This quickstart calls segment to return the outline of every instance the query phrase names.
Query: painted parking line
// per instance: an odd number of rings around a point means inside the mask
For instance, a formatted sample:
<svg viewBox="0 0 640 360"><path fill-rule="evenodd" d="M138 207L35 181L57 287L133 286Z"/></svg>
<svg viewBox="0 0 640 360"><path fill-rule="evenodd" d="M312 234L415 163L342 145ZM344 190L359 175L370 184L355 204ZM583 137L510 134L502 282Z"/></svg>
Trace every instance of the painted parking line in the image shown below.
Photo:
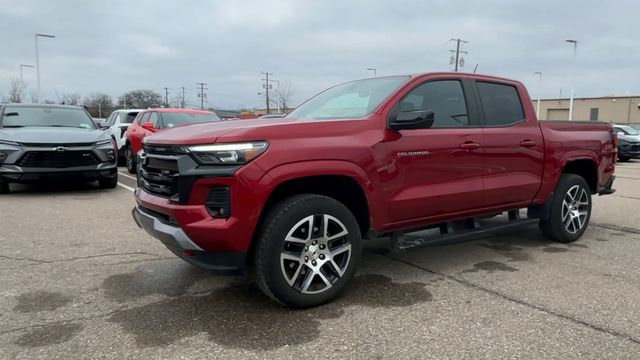
<svg viewBox="0 0 640 360"><path fill-rule="evenodd" d="M123 188L132 192L136 191L135 190L135 189L127 185L123 184L119 182L118 181L117 185Z"/></svg>
<svg viewBox="0 0 640 360"><path fill-rule="evenodd" d="M118 171L119 175L132 179L137 181L137 178L131 175L123 173L124 172L119 172Z"/></svg>

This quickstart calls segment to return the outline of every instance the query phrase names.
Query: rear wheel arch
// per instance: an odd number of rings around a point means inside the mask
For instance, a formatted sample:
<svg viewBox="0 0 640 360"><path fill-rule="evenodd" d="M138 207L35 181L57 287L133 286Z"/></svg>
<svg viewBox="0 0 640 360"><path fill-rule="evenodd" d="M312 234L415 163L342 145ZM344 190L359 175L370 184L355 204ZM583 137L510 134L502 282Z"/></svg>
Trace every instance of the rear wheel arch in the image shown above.
<svg viewBox="0 0 640 360"><path fill-rule="evenodd" d="M583 178L587 183L592 193L597 193L598 189L598 170L595 162L591 159L583 158L585 159L578 159L567 161L564 165L562 171L560 175L565 174L572 174L577 175Z"/></svg>

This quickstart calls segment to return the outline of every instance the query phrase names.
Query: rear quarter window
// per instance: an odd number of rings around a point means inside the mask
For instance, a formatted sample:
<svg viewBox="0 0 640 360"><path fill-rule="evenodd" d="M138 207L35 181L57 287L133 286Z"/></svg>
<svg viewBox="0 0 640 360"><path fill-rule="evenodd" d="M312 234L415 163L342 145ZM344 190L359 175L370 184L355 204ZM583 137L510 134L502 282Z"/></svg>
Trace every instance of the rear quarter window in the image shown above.
<svg viewBox="0 0 640 360"><path fill-rule="evenodd" d="M510 85L485 82L477 82L477 87L480 98L486 126L508 126L520 122L524 120L524 111L516 88Z"/></svg>

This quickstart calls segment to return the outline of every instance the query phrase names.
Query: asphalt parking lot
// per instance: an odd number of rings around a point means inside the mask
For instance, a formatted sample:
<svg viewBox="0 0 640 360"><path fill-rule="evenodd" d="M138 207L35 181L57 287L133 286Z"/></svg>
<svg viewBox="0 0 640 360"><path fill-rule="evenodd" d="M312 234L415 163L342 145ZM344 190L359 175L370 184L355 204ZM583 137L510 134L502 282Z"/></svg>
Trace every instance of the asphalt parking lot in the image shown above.
<svg viewBox="0 0 640 360"><path fill-rule="evenodd" d="M374 244L368 246L359 273L347 294L331 304L306 311L290 311L272 303L246 278L213 277L175 258L162 244L138 229L131 218L133 177L121 176L121 186L113 190L99 190L95 185L14 187L11 194L0 197L0 358L14 359L53 358L128 358L313 359L317 358L358 359L482 358L637 359L640 351L640 161L618 164L615 195L595 198L591 226L581 240L568 246L545 241L534 227L513 234L451 246L416 249L400 253L387 253Z"/></svg>

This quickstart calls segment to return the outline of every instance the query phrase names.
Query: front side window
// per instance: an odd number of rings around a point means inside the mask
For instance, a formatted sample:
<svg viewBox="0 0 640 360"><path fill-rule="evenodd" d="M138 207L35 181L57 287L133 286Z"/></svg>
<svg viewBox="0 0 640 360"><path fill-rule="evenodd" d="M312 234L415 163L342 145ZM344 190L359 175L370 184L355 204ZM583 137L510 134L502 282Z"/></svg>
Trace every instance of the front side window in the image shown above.
<svg viewBox="0 0 640 360"><path fill-rule="evenodd" d="M180 125L187 124L197 123L212 122L218 122L222 120L214 113L183 113L185 112L175 113L165 112L162 114L163 118L164 127L169 128Z"/></svg>
<svg viewBox="0 0 640 360"><path fill-rule="evenodd" d="M144 123L149 121L150 114L151 114L150 112L146 112L141 115L138 121L139 126L140 125L144 124Z"/></svg>
<svg viewBox="0 0 640 360"><path fill-rule="evenodd" d="M477 82L477 86L484 114L485 122L486 126L503 126L517 123L524 120L524 115L522 105L517 90L514 86L509 85L484 82Z"/></svg>
<svg viewBox="0 0 640 360"><path fill-rule="evenodd" d="M406 111L429 110L434 113L434 122L431 128L444 128L469 127L469 120L465 98L461 82L458 80L438 80L421 84L409 92L400 102L400 112Z"/></svg>
<svg viewBox="0 0 640 360"><path fill-rule="evenodd" d="M303 104L286 116L288 118L294 118L318 120L339 119L353 119L365 117L370 114L386 99L398 88L410 78L407 76L398 76L394 77L384 77L354 81L335 86L317 95Z"/></svg>
<svg viewBox="0 0 640 360"><path fill-rule="evenodd" d="M152 112L150 115L148 122L149 120L155 129L156 128L158 127L158 116L156 112Z"/></svg>
<svg viewBox="0 0 640 360"><path fill-rule="evenodd" d="M84 109L76 108L38 107L37 106L27 107L23 107L5 106L0 123L1 127L7 128L16 127L69 127L91 129L95 129L96 125L90 116Z"/></svg>

